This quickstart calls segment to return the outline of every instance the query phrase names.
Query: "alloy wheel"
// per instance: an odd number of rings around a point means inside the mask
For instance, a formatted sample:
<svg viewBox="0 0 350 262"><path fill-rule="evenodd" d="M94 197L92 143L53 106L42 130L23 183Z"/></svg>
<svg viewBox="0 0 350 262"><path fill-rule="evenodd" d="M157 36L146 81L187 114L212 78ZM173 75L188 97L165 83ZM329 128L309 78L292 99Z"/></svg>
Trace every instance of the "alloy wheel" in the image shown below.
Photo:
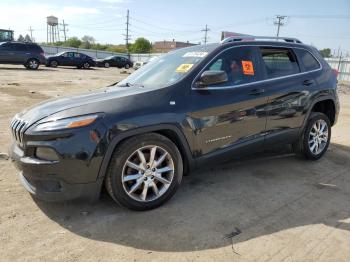
<svg viewBox="0 0 350 262"><path fill-rule="evenodd" d="M123 187L128 196L137 201L143 202L147 202L155 200L161 197L167 191L171 184L174 177L174 162L170 154L166 150L159 146L149 145L138 149L131 154L127 159L123 167L122 174L122 179Z"/></svg>
<svg viewBox="0 0 350 262"><path fill-rule="evenodd" d="M308 143L310 151L312 154L317 155L323 152L328 142L328 135L329 135L327 123L322 119L320 119L315 122L311 128L309 135Z"/></svg>
<svg viewBox="0 0 350 262"><path fill-rule="evenodd" d="M29 68L32 69L37 69L39 65L37 61L35 60L30 60L28 63Z"/></svg>

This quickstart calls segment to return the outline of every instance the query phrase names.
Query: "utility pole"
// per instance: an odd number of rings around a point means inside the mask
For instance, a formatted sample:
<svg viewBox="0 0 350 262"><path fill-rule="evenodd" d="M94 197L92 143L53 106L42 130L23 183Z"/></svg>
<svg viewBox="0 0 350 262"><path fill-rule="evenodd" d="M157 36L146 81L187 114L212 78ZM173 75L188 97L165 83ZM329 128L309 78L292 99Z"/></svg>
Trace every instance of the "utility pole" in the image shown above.
<svg viewBox="0 0 350 262"><path fill-rule="evenodd" d="M126 31L125 38L126 44L126 48L128 56L129 56L129 40L131 40L129 30L130 23L129 22L129 10L127 10L127 14L126 19L127 17L126 24Z"/></svg>
<svg viewBox="0 0 350 262"><path fill-rule="evenodd" d="M279 37L280 27L284 25L284 21L283 20L288 16L284 16L278 15L276 17L277 20L273 23L276 25L277 25L277 32L276 36Z"/></svg>
<svg viewBox="0 0 350 262"><path fill-rule="evenodd" d="M34 40L32 34L33 28L32 30L31 25L29 28L31 41L34 42Z"/></svg>
<svg viewBox="0 0 350 262"><path fill-rule="evenodd" d="M63 31L64 35L64 40L66 43L67 38L66 37L66 32L69 30L66 28L68 25L68 23L67 25L63 19L63 23L61 24L63 27L64 28L60 31Z"/></svg>
<svg viewBox="0 0 350 262"><path fill-rule="evenodd" d="M209 29L207 23L205 27L205 28L200 31L205 32L204 39L204 44L207 44L208 36L207 35L208 31L210 31L210 29Z"/></svg>

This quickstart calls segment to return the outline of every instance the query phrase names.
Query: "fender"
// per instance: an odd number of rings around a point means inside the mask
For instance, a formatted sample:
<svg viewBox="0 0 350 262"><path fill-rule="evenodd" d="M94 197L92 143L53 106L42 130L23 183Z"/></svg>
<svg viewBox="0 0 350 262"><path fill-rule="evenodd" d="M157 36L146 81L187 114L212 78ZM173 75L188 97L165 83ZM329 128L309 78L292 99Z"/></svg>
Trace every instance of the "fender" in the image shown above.
<svg viewBox="0 0 350 262"><path fill-rule="evenodd" d="M305 118L304 118L302 126L300 127L299 134L300 135L303 131L306 125L313 108L316 103L327 100L332 100L335 106L336 110L336 116L338 112L337 109L337 102L336 102L334 97L330 95L325 95L327 96L321 96L313 100L313 101L309 107L306 114L305 113Z"/></svg>
<svg viewBox="0 0 350 262"><path fill-rule="evenodd" d="M194 168L194 162L187 140L184 135L182 131L175 125L171 124L158 124L160 125L155 125L137 128L123 132L117 135L111 140L109 144L106 152L102 161L101 167L100 167L97 179L103 179L105 175L111 158L115 148L121 141L125 139L133 136L151 132L154 132L164 130L170 130L175 132L181 144L182 148L182 152L184 155L184 162L186 161L188 165L188 169L191 170Z"/></svg>

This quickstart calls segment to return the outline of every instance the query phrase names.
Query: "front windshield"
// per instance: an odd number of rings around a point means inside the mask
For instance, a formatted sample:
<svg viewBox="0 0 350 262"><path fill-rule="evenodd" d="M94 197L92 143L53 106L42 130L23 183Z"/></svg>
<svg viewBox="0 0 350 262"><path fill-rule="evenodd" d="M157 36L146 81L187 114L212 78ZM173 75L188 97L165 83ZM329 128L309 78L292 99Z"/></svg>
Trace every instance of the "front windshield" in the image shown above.
<svg viewBox="0 0 350 262"><path fill-rule="evenodd" d="M211 44L209 45L200 45L176 50L155 59L145 65L125 79L117 84L117 86L121 86L142 85L147 87L160 86L166 86L176 82L185 76L201 61L213 50L218 46L215 44Z"/></svg>

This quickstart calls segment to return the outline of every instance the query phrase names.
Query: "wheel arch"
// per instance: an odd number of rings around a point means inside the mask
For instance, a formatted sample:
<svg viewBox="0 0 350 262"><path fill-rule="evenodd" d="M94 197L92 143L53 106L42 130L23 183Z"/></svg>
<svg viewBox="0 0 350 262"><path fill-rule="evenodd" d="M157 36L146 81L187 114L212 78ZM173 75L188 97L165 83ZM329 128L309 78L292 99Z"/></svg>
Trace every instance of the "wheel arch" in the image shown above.
<svg viewBox="0 0 350 262"><path fill-rule="evenodd" d="M303 122L302 128L300 128L300 133L303 131L312 112L321 112L319 111L313 111L318 108L317 107L318 104L327 102L328 103L327 101L331 101L329 102L332 103L333 109L333 113L334 113L333 117L333 121L330 120L332 125L336 122L336 113L337 115L336 108L336 102L334 97L330 95L326 95L328 96L323 96L313 100L308 109ZM322 110L321 113L323 113Z"/></svg>
<svg viewBox="0 0 350 262"><path fill-rule="evenodd" d="M97 179L104 179L111 158L114 151L119 144L129 138L134 136L143 134L148 133L155 133L160 134L166 137L172 141L178 148L180 152L183 159L184 169L184 173L190 171L194 166L194 161L186 138L182 131L175 125L167 124L160 125L145 127L138 128L128 131L122 133L116 136L110 141L102 162L98 175Z"/></svg>

